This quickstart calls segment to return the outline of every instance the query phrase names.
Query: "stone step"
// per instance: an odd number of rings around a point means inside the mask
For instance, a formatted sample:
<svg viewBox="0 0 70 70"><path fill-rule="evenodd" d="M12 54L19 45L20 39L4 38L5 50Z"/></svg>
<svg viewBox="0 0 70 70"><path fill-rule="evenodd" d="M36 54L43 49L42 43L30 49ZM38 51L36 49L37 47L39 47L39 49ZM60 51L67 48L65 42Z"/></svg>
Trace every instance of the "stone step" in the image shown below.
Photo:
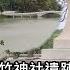
<svg viewBox="0 0 70 70"><path fill-rule="evenodd" d="M52 60L70 60L70 49L44 49L42 50L41 59Z"/></svg>

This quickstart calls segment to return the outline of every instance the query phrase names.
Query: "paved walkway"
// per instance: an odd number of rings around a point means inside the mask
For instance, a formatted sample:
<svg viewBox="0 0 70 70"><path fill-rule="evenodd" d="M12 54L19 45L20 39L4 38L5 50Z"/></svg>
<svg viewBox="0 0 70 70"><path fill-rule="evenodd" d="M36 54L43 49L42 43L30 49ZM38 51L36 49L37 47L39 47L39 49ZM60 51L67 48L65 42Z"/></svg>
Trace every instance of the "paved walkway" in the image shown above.
<svg viewBox="0 0 70 70"><path fill-rule="evenodd" d="M70 11L69 13L70 9L70 3L69 5L70 1L70 0L67 0L68 4L68 15L66 25L63 31L60 36L55 39L54 44L54 48L70 48Z"/></svg>
<svg viewBox="0 0 70 70"><path fill-rule="evenodd" d="M65 28L64 29L60 36L55 39L54 41L54 45L53 49L43 49L42 52L42 59L44 59L49 60L47 59L52 60L70 60L70 11L69 13L70 9L70 0L67 0L68 4L68 14Z"/></svg>

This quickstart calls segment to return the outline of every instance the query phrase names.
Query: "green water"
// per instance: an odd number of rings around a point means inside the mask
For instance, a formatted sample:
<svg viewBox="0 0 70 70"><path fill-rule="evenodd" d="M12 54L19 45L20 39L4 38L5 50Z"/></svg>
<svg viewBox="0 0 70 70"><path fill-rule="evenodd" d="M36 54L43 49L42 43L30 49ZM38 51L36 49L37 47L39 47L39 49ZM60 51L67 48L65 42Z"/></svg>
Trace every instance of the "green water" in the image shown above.
<svg viewBox="0 0 70 70"><path fill-rule="evenodd" d="M4 45L0 45L0 51L4 51L8 49L11 51L20 51L18 52L29 50L33 48L36 48L41 46L51 35L53 31L57 28L58 24L58 18L22 18L24 19L18 18L14 18L16 19L10 18L0 18L0 40L3 40L5 45L3 46Z"/></svg>

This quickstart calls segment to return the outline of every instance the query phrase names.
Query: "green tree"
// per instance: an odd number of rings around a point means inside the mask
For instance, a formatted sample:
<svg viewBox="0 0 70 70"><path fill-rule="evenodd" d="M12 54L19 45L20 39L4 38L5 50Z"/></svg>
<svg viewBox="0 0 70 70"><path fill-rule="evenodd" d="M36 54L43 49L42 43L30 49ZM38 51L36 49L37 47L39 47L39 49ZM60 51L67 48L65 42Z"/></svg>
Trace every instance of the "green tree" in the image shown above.
<svg viewBox="0 0 70 70"><path fill-rule="evenodd" d="M44 10L60 10L60 7L56 1L57 0L0 0L0 4L2 4L3 9L6 10L15 10L21 12L32 12Z"/></svg>

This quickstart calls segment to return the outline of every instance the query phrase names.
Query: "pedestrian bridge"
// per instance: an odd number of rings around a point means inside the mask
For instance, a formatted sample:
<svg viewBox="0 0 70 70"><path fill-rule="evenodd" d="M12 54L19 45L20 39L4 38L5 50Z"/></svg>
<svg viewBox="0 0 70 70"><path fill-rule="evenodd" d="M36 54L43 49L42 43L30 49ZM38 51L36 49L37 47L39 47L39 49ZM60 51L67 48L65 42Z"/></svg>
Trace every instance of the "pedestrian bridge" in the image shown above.
<svg viewBox="0 0 70 70"><path fill-rule="evenodd" d="M1 14L7 16L27 16L38 15L36 16L41 17L43 15L50 13L55 13L61 15L61 11L48 11L36 12L24 13L18 13L14 11L5 11Z"/></svg>
<svg viewBox="0 0 70 70"><path fill-rule="evenodd" d="M61 11L45 11L41 12L35 12L33 13L40 17L43 15L50 13L55 13L61 15Z"/></svg>

